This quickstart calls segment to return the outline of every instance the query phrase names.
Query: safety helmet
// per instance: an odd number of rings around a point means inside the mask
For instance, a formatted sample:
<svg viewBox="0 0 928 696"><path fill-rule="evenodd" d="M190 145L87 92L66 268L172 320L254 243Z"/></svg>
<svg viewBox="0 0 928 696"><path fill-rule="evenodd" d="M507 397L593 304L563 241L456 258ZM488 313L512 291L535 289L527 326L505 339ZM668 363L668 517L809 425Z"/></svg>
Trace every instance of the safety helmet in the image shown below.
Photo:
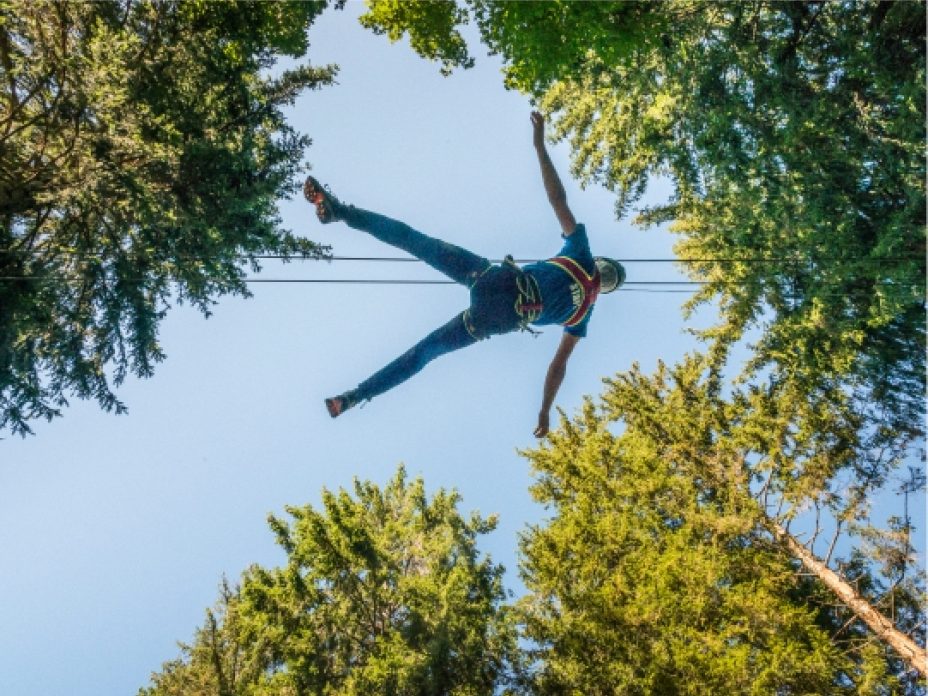
<svg viewBox="0 0 928 696"><path fill-rule="evenodd" d="M626 274L625 270L622 264L615 260L605 257L595 257L594 260L601 277L600 288L600 292L604 294L614 291L625 282Z"/></svg>

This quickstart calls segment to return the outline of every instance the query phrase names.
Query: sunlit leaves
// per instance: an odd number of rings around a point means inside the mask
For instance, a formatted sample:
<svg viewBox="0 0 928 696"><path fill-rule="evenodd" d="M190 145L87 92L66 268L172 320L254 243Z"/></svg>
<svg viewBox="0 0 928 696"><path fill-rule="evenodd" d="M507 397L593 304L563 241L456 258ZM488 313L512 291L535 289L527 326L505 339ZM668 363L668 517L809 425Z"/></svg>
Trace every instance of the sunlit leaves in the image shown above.
<svg viewBox="0 0 928 696"><path fill-rule="evenodd" d="M468 14L453 0L432 0L428 2L408 2L404 0L367 0L368 12L360 17L361 24L379 34L386 34L391 41L397 41L408 33L411 46L416 52L428 59L442 61L442 74L449 74L454 67L467 68L473 66L473 59L469 56L466 43L456 27L467 22Z"/></svg>
<svg viewBox="0 0 928 696"><path fill-rule="evenodd" d="M182 659L167 663L145 693L154 696L207 693L256 694L444 694L465 696L494 693L509 682L516 658L514 625L503 602L502 568L476 550L477 537L494 529L496 520L475 515L466 520L458 510L458 494L441 490L427 497L422 480L408 481L402 467L384 488L356 480L353 491L323 492L321 507L289 507L290 522L271 516L270 524L287 555L286 566L268 569L255 565L244 574L240 589L222 593L219 618L211 612ZM210 690L194 691L183 684L204 684Z"/></svg>
<svg viewBox="0 0 928 696"><path fill-rule="evenodd" d="M867 629L820 584L796 572L798 563L774 541L767 526L772 518L788 520L811 499L825 501L834 514L860 515L856 492L829 488L836 476L864 466L870 454L859 438L859 423L840 390L812 406L788 384L764 389L753 387L723 400L714 387L707 359L691 355L681 365L646 375L638 367L609 379L601 401L586 401L582 413L562 423L546 445L526 452L537 478L531 492L549 515L523 535L521 571L529 594L519 603L526 633L534 642L535 694L758 693L921 693L917 674L886 645L874 645ZM864 534L878 551L873 557L888 568L908 567L910 583L898 584L898 569L884 577L857 553L840 567L863 595L883 609L892 601L900 609L892 616L901 631L911 631L925 615L917 607L924 583L904 551L898 523L885 535L868 529Z"/></svg>
<svg viewBox="0 0 928 696"><path fill-rule="evenodd" d="M732 347L756 331L762 334L742 375L748 380L771 372L811 392L838 384L853 394L875 422L887 418L894 428L920 429L924 389L925 205L925 4L921 2L584 2L506 2L469 0L453 15L443 9L445 23L424 22L439 45L460 46L455 25L474 19L486 46L504 59L505 84L531 95L554 117L552 137L569 139L573 155L572 172L583 184L600 184L616 192L616 215L628 216L655 175L669 176L676 189L671 200L636 215L644 225L671 221L681 239L675 250L681 258L704 259L685 266L692 279L706 282L687 308L714 302L720 309L720 324L702 332L717 370L724 370ZM433 3L406 3L401 12L391 3L382 3L378 21L414 33L422 23L414 14ZM434 58L435 48L421 53Z"/></svg>
<svg viewBox="0 0 928 696"><path fill-rule="evenodd" d="M562 64L562 73L538 90L546 107L560 116L555 133L570 139L575 155L574 171L583 181L603 184L618 191L618 214L626 214L655 174L669 174L677 186L675 198L665 207L645 211L638 219L646 224L673 220L681 239L676 252L683 258L724 260L695 262L687 266L692 278L709 282L689 306L716 299L721 309L722 324L703 334L719 357L754 327L763 330L748 375L770 368L810 390L836 380L898 421L917 422L924 388L924 39L923 3L862 4L858 3L721 3L699 7L682 2L653 5L675 27L659 41L639 41L637 52L598 63Z"/></svg>

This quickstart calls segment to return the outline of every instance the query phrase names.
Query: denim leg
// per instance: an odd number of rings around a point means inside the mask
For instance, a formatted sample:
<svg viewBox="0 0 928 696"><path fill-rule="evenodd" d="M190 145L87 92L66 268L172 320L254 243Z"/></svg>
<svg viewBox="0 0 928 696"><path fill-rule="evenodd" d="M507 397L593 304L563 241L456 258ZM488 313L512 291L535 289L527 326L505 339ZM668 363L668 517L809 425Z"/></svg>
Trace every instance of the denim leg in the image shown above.
<svg viewBox="0 0 928 696"><path fill-rule="evenodd" d="M357 402L370 399L391 389L416 374L430 361L442 355L468 346L476 342L464 325L463 314L459 314L450 321L424 338L412 348L359 385L356 389L349 393Z"/></svg>
<svg viewBox="0 0 928 696"><path fill-rule="evenodd" d="M403 250L420 259L455 281L468 287L472 286L477 277L491 265L487 259L455 245L433 238L415 230L404 223L376 213L352 206L345 206L340 213L344 222L354 228L367 232L379 240Z"/></svg>

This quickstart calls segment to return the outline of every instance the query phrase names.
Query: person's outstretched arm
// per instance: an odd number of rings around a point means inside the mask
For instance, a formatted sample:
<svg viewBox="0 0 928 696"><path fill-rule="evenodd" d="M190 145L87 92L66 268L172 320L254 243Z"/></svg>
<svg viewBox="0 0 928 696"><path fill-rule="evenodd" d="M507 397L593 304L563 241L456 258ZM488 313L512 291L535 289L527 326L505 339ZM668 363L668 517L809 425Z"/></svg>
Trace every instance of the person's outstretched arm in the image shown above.
<svg viewBox="0 0 928 696"><path fill-rule="evenodd" d="M564 237L571 236L576 226L576 221L567 204L566 192L551 161L544 142L544 116L535 110L531 115L531 120L533 127L533 142L539 161L544 185L548 198L560 223Z"/></svg>
<svg viewBox="0 0 928 696"><path fill-rule="evenodd" d="M577 336L564 332L556 353L549 366L545 379L542 405L538 417L538 424L534 432L535 437L542 437L548 433L550 425L550 411L557 393L566 373L566 365L573 350L579 340Z"/></svg>

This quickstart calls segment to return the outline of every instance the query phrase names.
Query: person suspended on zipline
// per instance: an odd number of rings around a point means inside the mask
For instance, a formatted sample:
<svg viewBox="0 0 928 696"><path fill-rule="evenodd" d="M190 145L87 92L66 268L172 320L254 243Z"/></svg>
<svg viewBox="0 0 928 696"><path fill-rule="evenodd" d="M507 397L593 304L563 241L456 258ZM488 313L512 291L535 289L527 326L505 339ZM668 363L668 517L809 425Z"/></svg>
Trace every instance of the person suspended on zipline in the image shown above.
<svg viewBox="0 0 928 696"><path fill-rule="evenodd" d="M501 264L493 264L487 259L462 248L418 232L403 222L342 202L311 176L307 177L303 194L315 207L317 218L324 224L339 221L409 253L470 290L470 306L398 358L351 390L324 400L328 412L334 418L356 405L380 395L418 373L427 363L443 354L466 347L493 335L519 330L529 330L529 325L559 324L564 326L563 337L547 371L535 435L542 438L548 431L550 410L565 374L567 362L580 338L585 336L597 295L615 291L625 280L625 268L616 260L592 255L584 225L577 223L567 203L565 190L547 152L544 140L544 118L539 112L532 112L533 142L538 158L545 190L561 227L564 243L558 255L544 261L520 267L509 257Z"/></svg>

